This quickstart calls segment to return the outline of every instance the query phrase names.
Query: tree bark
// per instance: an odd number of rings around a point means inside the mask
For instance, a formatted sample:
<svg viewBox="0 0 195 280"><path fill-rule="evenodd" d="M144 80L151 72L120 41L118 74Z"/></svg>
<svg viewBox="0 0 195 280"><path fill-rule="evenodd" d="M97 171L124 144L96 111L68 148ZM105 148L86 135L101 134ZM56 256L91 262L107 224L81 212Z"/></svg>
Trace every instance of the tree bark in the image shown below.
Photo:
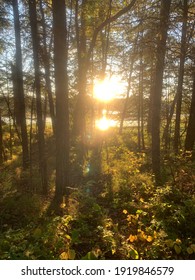
<svg viewBox="0 0 195 280"><path fill-rule="evenodd" d="M68 194L66 188L69 184L69 117L68 94L68 86L67 63L67 36L66 13L66 8L64 0L52 0L53 10L53 21L54 43L54 56L55 78L56 104L56 199L61 201L63 193Z"/></svg>
<svg viewBox="0 0 195 280"><path fill-rule="evenodd" d="M48 190L47 169L47 167L45 149L44 129L42 113L41 89L40 73L39 58L39 43L38 32L37 21L36 4L36 0L29 0L29 11L31 30L32 38L33 56L34 68L35 80L36 102L37 117L38 135L39 158L39 165L41 176L43 192L45 194L47 194Z"/></svg>
<svg viewBox="0 0 195 280"><path fill-rule="evenodd" d="M188 0L184 0L183 9L183 16L182 35L181 40L180 59L179 72L178 79L177 94L176 92L177 97L176 114L175 126L174 145L174 149L176 154L178 153L180 142L180 128L181 116L182 96L183 81L184 73L184 68L186 53L186 40L187 28L188 8Z"/></svg>
<svg viewBox="0 0 195 280"><path fill-rule="evenodd" d="M3 162L3 136L2 123L1 112L1 108L0 111L0 166Z"/></svg>
<svg viewBox="0 0 195 280"><path fill-rule="evenodd" d="M47 49L47 45L46 38L47 37L45 25L45 17L43 8L43 4L42 0L40 0L40 10L42 18L42 22L43 34L43 54L42 58L44 66L45 72L45 78L46 88L48 96L49 105L51 121L52 121L52 127L54 135L55 135L55 126L56 120L54 104L52 94L52 90L50 78L51 75L50 70L50 59L49 54Z"/></svg>
<svg viewBox="0 0 195 280"><path fill-rule="evenodd" d="M159 34L157 43L156 60L156 68L155 73L154 82L151 94L152 100L152 165L153 171L155 176L156 184L161 184L161 166L160 162L161 158L160 151L160 124L161 100L163 81L164 61L165 59L166 45L168 26L169 15L170 11L171 0L166 0L168 1L161 0L160 21Z"/></svg>
<svg viewBox="0 0 195 280"><path fill-rule="evenodd" d="M21 133L22 154L23 158L23 168L26 169L29 165L28 139L26 122L25 103L24 90L23 83L22 62L21 40L20 31L19 11L18 10L18 0L12 0L13 11L14 15L14 23L15 35L16 57L16 63L14 69L15 87L15 94L17 106L17 121L20 127Z"/></svg>
<svg viewBox="0 0 195 280"><path fill-rule="evenodd" d="M193 83L192 96L190 112L189 120L188 124L186 137L185 142L185 150L188 151L192 151L194 146L195 140L195 64L194 62L193 77Z"/></svg>

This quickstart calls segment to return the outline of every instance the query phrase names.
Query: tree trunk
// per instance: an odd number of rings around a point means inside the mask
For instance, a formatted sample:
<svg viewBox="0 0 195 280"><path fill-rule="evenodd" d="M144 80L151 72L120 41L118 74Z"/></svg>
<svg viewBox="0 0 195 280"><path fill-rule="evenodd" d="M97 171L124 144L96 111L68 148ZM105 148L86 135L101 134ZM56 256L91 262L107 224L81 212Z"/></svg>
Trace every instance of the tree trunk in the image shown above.
<svg viewBox="0 0 195 280"><path fill-rule="evenodd" d="M48 190L47 171L47 167L45 151L45 147L44 130L42 113L41 94L41 83L40 79L39 58L38 52L39 48L39 43L37 21L36 4L36 0L29 0L29 11L31 30L32 37L33 55L34 64L35 80L36 102L37 117L38 135L39 158L39 165L41 176L43 192L45 194L47 194Z"/></svg>
<svg viewBox="0 0 195 280"><path fill-rule="evenodd" d="M175 154L176 153L178 153L180 142L180 128L181 116L182 96L183 81L184 73L184 68L186 52L186 38L187 28L188 8L188 0L184 0L183 9L183 20L181 40L180 58L180 62L178 79L177 94L176 116L175 125L174 145Z"/></svg>
<svg viewBox="0 0 195 280"><path fill-rule="evenodd" d="M51 74L50 73L50 61L49 54L47 49L47 45L46 38L47 37L45 25L45 17L43 8L43 4L42 0L40 0L40 9L42 17L42 21L43 35L43 54L42 58L44 66L45 72L45 78L46 88L48 96L49 105L51 121L52 121L52 125L54 136L55 134L55 127L56 119L54 105L52 94L52 90L50 78Z"/></svg>
<svg viewBox="0 0 195 280"><path fill-rule="evenodd" d="M14 68L15 86L15 94L17 106L17 121L20 127L21 133L22 152L23 158L23 168L26 169L29 165L28 141L27 129L26 124L25 103L24 92L23 83L22 62L21 42L20 29L19 15L18 8L18 0L12 0L13 9L14 17L15 40L16 52L16 64Z"/></svg>
<svg viewBox="0 0 195 280"><path fill-rule="evenodd" d="M66 195L67 193L66 188L69 184L69 117L68 94L68 87L67 64L67 37L66 14L66 8L64 0L52 0L53 10L53 21L54 43L54 56L55 78L56 104L56 199L62 202L62 197L64 190Z"/></svg>
<svg viewBox="0 0 195 280"><path fill-rule="evenodd" d="M1 112L1 108L0 111L0 166L3 162L3 136L2 123Z"/></svg>
<svg viewBox="0 0 195 280"><path fill-rule="evenodd" d="M190 151L192 151L194 146L195 140L195 65L194 63L193 76L193 83L192 96L190 112L189 120L188 124L186 137L185 142L185 150Z"/></svg>
<svg viewBox="0 0 195 280"><path fill-rule="evenodd" d="M144 131L144 102L143 85L143 80L144 82L143 75L144 70L143 67L143 56L142 52L143 50L141 48L140 59L140 63L139 80L139 88L138 105L138 150L141 151L141 149L145 149Z"/></svg>
<svg viewBox="0 0 195 280"><path fill-rule="evenodd" d="M171 0L166 0L168 1L161 0L160 21L159 34L157 43L156 60L156 68L155 73L154 82L151 94L152 100L152 165L153 171L155 176L156 184L161 184L161 168L160 161L161 157L160 152L160 125L161 99L163 82L164 60L165 60L166 44L168 25L169 16L170 10Z"/></svg>
<svg viewBox="0 0 195 280"><path fill-rule="evenodd" d="M76 1L75 12L76 32L77 42L78 64L78 95L74 112L73 133L76 136L81 136L83 143L85 136L85 124L86 106L85 101L86 97L87 75L88 67L87 63L86 30L86 8L87 0L82 1L81 20L81 26L79 29L78 20L78 0Z"/></svg>
<svg viewBox="0 0 195 280"><path fill-rule="evenodd" d="M167 121L165 126L162 138L165 142L165 148L167 151L167 147L170 141L169 131L170 129L170 125L173 117L174 111L176 105L177 99L177 95L175 95L174 99L171 105L170 111L168 113Z"/></svg>

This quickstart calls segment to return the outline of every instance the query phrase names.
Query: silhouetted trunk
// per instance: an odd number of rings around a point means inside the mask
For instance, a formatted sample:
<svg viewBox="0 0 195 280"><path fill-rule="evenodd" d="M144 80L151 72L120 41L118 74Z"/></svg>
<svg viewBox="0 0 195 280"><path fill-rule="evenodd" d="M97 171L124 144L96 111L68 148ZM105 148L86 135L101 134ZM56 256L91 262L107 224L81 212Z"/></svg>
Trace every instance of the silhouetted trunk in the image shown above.
<svg viewBox="0 0 195 280"><path fill-rule="evenodd" d="M186 52L186 38L187 28L188 8L188 0L184 0L183 9L183 20L181 40L180 58L180 62L178 79L177 94L177 100L176 113L175 128L174 143L174 147L175 153L178 153L180 142L180 128L181 116L182 96L183 81L184 73L184 68Z"/></svg>
<svg viewBox="0 0 195 280"><path fill-rule="evenodd" d="M86 95L87 77L87 73L89 65L86 64L88 64L87 60L86 31L86 14L87 16L86 10L87 0L82 1L81 12L81 25L79 29L78 18L79 14L78 7L78 0L76 1L75 10L75 15L76 37L77 43L78 65L78 94L74 111L73 132L74 136L81 136L82 140L81 142L82 144L85 140L85 132L86 126L85 128L86 108Z"/></svg>
<svg viewBox="0 0 195 280"><path fill-rule="evenodd" d="M195 65L194 63L193 76L193 85L192 96L190 112L189 120L188 124L186 137L185 144L185 150L190 151L192 151L194 146L195 140Z"/></svg>
<svg viewBox="0 0 195 280"><path fill-rule="evenodd" d="M2 123L1 112L1 108L0 111L0 166L3 162L3 136Z"/></svg>
<svg viewBox="0 0 195 280"><path fill-rule="evenodd" d="M53 10L53 21L54 43L54 56L55 78L56 104L56 199L61 201L63 193L67 194L66 188L69 184L69 118L68 95L68 87L67 64L67 37L66 14L66 8L64 0L52 0Z"/></svg>
<svg viewBox="0 0 195 280"><path fill-rule="evenodd" d="M144 104L143 87L143 62L142 51L141 49L140 59L140 63L139 80L139 87L138 104L138 150L145 149L144 132Z"/></svg>
<svg viewBox="0 0 195 280"><path fill-rule="evenodd" d="M41 83L40 79L39 58L38 52L39 48L39 42L37 24L36 2L36 0L29 0L29 10L30 20L32 39L34 67L35 80L36 102L37 117L38 135L39 158L39 165L41 176L43 192L45 194L47 194L48 189L47 174L47 168L45 151L45 147L44 130L42 113L41 94Z"/></svg>
<svg viewBox="0 0 195 280"><path fill-rule="evenodd" d="M177 95L175 95L174 99L171 105L170 111L168 113L167 121L165 127L162 138L165 142L165 148L166 150L169 142L170 142L170 138L169 134L170 126L173 116L177 100Z"/></svg>
<svg viewBox="0 0 195 280"><path fill-rule="evenodd" d="M161 0L160 20L159 33L157 42L156 59L156 68L153 88L151 93L152 101L152 166L156 181L156 185L161 183L161 167L160 162L161 158L160 151L160 128L161 106L161 101L163 81L164 61L165 60L166 44L168 25L169 16L170 10L171 0L166 0L168 1Z"/></svg>
<svg viewBox="0 0 195 280"><path fill-rule="evenodd" d="M130 95L131 87L131 79L133 71L134 59L133 57L131 60L130 70L129 74L128 83L126 97L124 103L123 112L122 110L120 125L119 130L119 134L122 134L124 122L126 116L128 105Z"/></svg>
<svg viewBox="0 0 195 280"><path fill-rule="evenodd" d="M18 7L18 0L12 0L13 9L14 17L15 40L16 54L16 63L14 69L15 70L13 74L14 76L15 103L17 104L16 108L17 112L16 116L17 124L19 125L21 132L22 156L23 154L23 167L24 169L28 167L29 165L28 141L27 129L26 124L25 103L24 92L23 83L22 62L21 42L20 29L20 25Z"/></svg>
<svg viewBox="0 0 195 280"><path fill-rule="evenodd" d="M40 8L42 19L43 37L43 54L42 58L44 66L45 72L45 78L46 88L48 96L49 105L50 115L51 118L53 131L53 132L55 136L55 125L56 119L54 105L52 94L52 90L50 78L51 77L50 68L50 60L49 53L47 47L47 43L46 41L47 37L45 25L45 16L43 8L43 4L42 0L40 0Z"/></svg>

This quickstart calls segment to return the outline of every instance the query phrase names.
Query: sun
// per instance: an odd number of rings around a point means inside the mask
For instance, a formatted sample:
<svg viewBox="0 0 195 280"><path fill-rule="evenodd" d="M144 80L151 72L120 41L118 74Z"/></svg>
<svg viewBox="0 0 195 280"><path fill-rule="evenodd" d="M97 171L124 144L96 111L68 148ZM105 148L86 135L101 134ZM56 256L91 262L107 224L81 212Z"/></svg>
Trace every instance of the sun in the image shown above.
<svg viewBox="0 0 195 280"><path fill-rule="evenodd" d="M106 78L102 81L100 81L96 80L94 86L94 98L95 98L103 102L108 102L113 99L119 97L124 91L124 85L121 81L119 77L113 76L110 78Z"/></svg>
<svg viewBox="0 0 195 280"><path fill-rule="evenodd" d="M105 131L109 129L110 125L109 120L105 117L107 116L103 116L102 118L96 121L96 127L100 130Z"/></svg>

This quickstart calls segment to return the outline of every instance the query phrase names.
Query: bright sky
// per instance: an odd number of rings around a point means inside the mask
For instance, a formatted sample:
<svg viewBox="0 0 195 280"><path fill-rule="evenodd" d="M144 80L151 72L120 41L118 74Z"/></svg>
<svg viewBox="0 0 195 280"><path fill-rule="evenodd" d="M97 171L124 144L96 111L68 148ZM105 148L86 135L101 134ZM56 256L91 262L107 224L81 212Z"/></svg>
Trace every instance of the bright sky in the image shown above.
<svg viewBox="0 0 195 280"><path fill-rule="evenodd" d="M112 99L114 98L118 98L125 93L125 83L121 81L120 77L116 76L112 76L111 78L106 78L102 81L97 80L95 81L94 90L94 98L95 98L104 102L108 102Z"/></svg>

